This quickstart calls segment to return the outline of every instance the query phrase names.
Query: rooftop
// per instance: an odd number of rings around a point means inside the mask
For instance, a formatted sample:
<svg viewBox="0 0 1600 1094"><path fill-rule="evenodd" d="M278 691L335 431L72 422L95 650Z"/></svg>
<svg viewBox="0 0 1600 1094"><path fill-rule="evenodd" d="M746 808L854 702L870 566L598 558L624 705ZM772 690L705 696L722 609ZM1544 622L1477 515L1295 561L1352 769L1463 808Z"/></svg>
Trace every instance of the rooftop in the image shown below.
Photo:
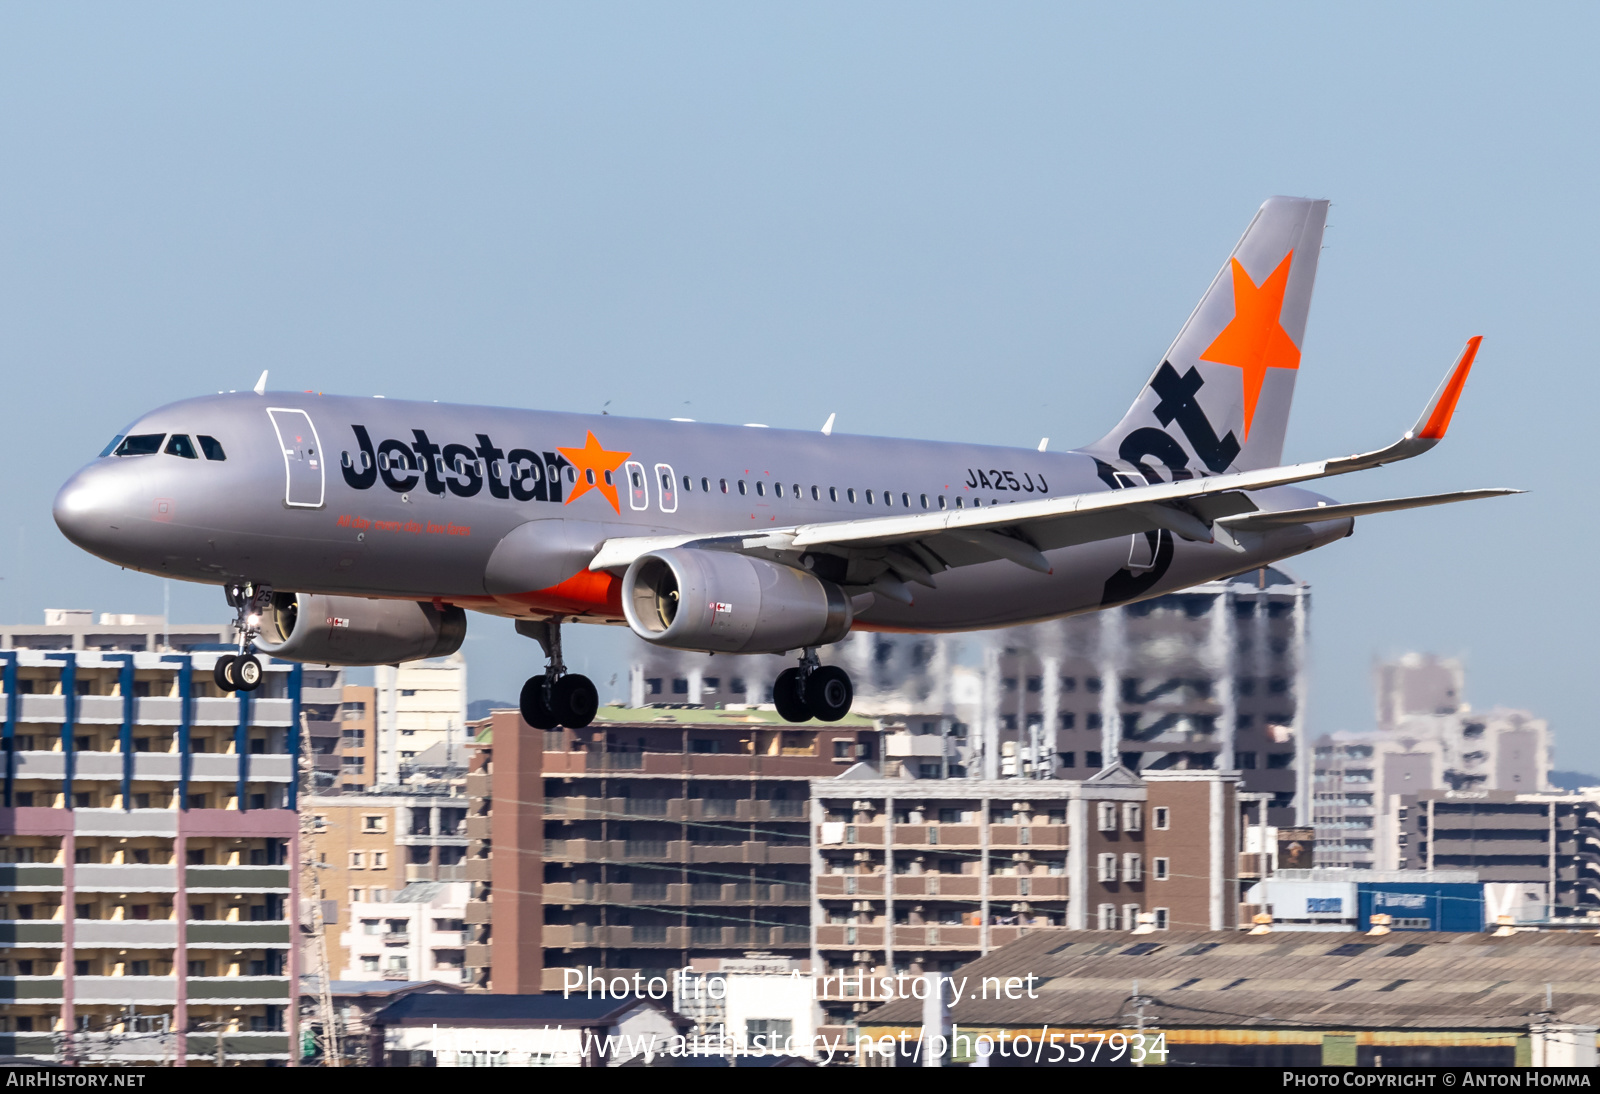
<svg viewBox="0 0 1600 1094"><path fill-rule="evenodd" d="M953 1021L966 1025L1120 1028L1135 990L1154 1001L1145 1008L1150 1020L1167 1028L1524 1029L1545 1010L1548 984L1554 1021L1600 1024L1600 939L1592 932L1523 932L1508 936L1400 931L1386 935L1277 933L1256 936L1232 932L1162 932L1141 936L1094 931L1042 930L964 966L953 976L967 981L967 996L951 1010ZM861 1017L862 1027L920 1024L922 1002L900 999ZM975 998L984 977L1031 977L1037 999Z"/></svg>

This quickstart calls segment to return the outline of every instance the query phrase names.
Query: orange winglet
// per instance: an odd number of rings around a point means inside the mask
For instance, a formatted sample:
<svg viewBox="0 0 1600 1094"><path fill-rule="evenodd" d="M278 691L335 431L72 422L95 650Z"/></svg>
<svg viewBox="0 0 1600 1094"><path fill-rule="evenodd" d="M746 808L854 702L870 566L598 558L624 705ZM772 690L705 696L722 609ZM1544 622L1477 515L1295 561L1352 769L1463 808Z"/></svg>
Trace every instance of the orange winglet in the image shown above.
<svg viewBox="0 0 1600 1094"><path fill-rule="evenodd" d="M1421 439L1440 440L1445 436L1483 336L1474 336L1468 340L1466 347L1452 374L1440 392L1427 422L1417 435Z"/></svg>

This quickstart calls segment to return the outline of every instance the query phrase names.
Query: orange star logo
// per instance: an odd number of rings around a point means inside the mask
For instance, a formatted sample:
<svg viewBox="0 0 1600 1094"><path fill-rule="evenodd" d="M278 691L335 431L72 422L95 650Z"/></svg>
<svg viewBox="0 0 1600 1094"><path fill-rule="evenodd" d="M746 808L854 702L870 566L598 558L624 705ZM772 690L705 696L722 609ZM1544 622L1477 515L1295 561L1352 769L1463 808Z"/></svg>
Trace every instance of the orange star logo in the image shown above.
<svg viewBox="0 0 1600 1094"><path fill-rule="evenodd" d="M628 452L611 452L604 449L590 430L584 448L560 448L556 450L574 466L577 480L565 503L569 504L592 489L598 489L620 515L620 498L616 487L610 476L632 454Z"/></svg>
<svg viewBox="0 0 1600 1094"><path fill-rule="evenodd" d="M1280 315L1293 255L1292 250L1271 274L1257 287L1236 258L1230 261L1236 315L1201 355L1199 359L1241 368L1242 373L1243 405L1243 440L1247 439L1267 368L1298 369L1300 351L1280 324Z"/></svg>

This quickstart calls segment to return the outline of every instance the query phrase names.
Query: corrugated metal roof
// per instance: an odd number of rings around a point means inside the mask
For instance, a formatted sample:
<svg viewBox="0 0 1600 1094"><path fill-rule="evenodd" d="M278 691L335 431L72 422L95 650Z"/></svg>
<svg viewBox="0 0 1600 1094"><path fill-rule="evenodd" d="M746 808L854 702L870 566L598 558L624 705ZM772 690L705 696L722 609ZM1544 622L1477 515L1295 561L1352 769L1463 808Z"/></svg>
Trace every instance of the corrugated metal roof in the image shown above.
<svg viewBox="0 0 1600 1094"><path fill-rule="evenodd" d="M1383 936L1311 933L1248 935L1236 932L1169 932L1140 936L1060 930L1035 932L952 973L958 985L966 978L966 997L952 1008L952 1020L968 1026L1124 1027L1131 1019L1135 980L1140 995L1156 1000L1145 1008L1147 1021L1166 1027L1515 1029L1526 1027L1545 1007L1546 984L1550 985L1555 1020L1600 1025L1600 939L1595 932L1525 932L1506 937L1400 931ZM922 1002L898 999L860 1017L860 1026L921 1024ZM1030 977L1035 999L982 998L984 978Z"/></svg>

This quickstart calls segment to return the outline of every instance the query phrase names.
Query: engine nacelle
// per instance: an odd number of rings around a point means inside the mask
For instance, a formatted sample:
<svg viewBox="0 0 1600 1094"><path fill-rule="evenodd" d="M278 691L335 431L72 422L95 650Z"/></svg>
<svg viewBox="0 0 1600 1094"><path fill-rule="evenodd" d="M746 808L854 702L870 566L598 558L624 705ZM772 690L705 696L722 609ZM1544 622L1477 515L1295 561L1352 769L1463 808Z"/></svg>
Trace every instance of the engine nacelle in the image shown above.
<svg viewBox="0 0 1600 1094"><path fill-rule="evenodd" d="M623 579L622 602L627 621L635 634L652 643L673 648L728 653L775 653L838 641L846 635L853 621L850 601L838 586L795 568L731 552L690 548L673 548L643 554L630 565Z"/></svg>
<svg viewBox="0 0 1600 1094"><path fill-rule="evenodd" d="M256 650L284 660L350 666L374 666L448 655L459 649L467 632L465 610L453 605L439 609L432 604L403 600L378 600L353 597L279 593L274 595L269 616L263 621L262 634L255 644Z"/></svg>

